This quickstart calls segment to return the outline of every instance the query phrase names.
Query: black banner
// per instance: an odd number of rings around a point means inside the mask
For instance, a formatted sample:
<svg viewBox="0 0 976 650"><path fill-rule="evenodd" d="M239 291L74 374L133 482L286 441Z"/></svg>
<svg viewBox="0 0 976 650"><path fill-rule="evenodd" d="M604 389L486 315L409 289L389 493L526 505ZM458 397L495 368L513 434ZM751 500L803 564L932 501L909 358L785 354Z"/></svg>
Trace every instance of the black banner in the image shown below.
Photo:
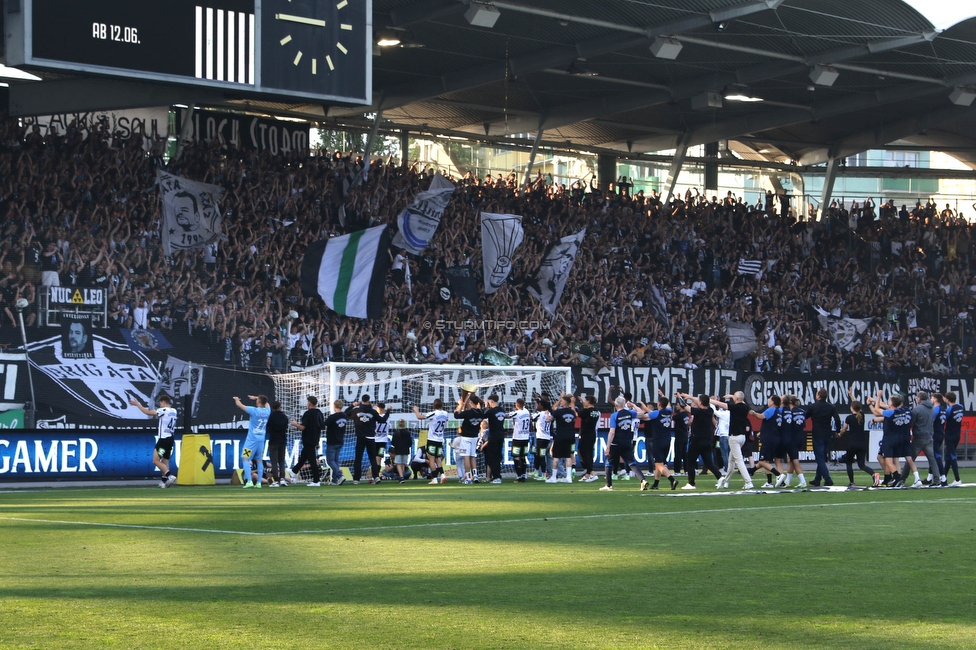
<svg viewBox="0 0 976 650"><path fill-rule="evenodd" d="M671 399L676 392L694 394L724 395L740 388L742 373L732 370L671 368L654 367L613 366L595 370L590 368L574 367L572 373L576 394L584 393L594 395L598 404L606 407L619 392L630 392L635 402L651 403L658 399L658 388Z"/></svg>
<svg viewBox="0 0 976 650"><path fill-rule="evenodd" d="M864 402L865 398L875 396L879 390L886 401L894 394L903 393L899 381L881 374L871 373L820 373L752 374L744 377L742 388L746 396L746 401L753 409L765 408L769 396L790 394L798 396L802 405L812 404L819 389L826 389L828 393L827 401L840 407L847 406L851 397ZM847 395L850 388L851 396Z"/></svg>
<svg viewBox="0 0 976 650"><path fill-rule="evenodd" d="M214 428L246 428L246 416L233 404L233 395L264 394L273 399L274 387L270 377L219 367L220 360L214 357L208 346L180 330L167 330L166 335L173 347L163 352L135 352L127 345L118 329L100 329L88 335L89 356L72 353L61 332L54 328L28 329L30 363L37 405L37 428L101 428L119 430L154 428L155 423L128 402L133 398L149 408L155 408L154 393L168 380L176 359L193 360L194 369L206 368L195 375L201 379L193 388L198 405L194 411L192 425ZM0 338L0 343L9 343L8 352L0 354L0 403L12 407L30 400L30 385L24 352L15 348L13 329ZM70 325L82 321L72 320L66 327L70 339Z"/></svg>
<svg viewBox="0 0 976 650"><path fill-rule="evenodd" d="M905 374L901 378L906 394L913 396L920 390L924 390L930 393L938 392L944 394L951 391L956 393L958 403L968 412L976 411L976 375L945 375L923 374Z"/></svg>
<svg viewBox="0 0 976 650"><path fill-rule="evenodd" d="M479 295L476 278L470 265L457 265L445 269L445 273L450 285L451 292L460 299L462 306L469 310L477 317L481 316Z"/></svg>
<svg viewBox="0 0 976 650"><path fill-rule="evenodd" d="M215 138L222 144L228 144L241 149L255 149L259 151L268 151L273 155L297 152L304 154L308 150L309 136L309 123L286 121L237 114L203 111L195 111L192 117L189 138L195 142L203 141L212 142ZM182 120L185 119L186 111L181 109L178 113L180 124L178 130L182 129Z"/></svg>

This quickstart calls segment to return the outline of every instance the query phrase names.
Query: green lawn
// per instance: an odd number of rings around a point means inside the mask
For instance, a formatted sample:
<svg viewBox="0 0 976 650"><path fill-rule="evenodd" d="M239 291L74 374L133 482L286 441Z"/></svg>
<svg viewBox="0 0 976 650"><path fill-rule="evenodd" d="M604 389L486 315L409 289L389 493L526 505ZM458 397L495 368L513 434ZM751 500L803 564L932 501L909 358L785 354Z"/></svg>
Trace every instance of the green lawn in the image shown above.
<svg viewBox="0 0 976 650"><path fill-rule="evenodd" d="M289 647L416 648L972 648L976 628L976 488L674 498L638 490L634 481L618 482L615 493L598 492L601 483L565 485L528 484L427 486L416 483L246 491L235 488L77 488L0 494L0 648L284 648Z"/></svg>

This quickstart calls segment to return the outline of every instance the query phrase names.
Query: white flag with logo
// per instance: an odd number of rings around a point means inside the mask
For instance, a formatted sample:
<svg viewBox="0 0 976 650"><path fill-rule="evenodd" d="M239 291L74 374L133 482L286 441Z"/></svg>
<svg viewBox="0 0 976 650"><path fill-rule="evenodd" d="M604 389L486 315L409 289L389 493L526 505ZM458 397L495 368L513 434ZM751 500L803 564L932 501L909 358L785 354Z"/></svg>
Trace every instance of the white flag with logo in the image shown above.
<svg viewBox="0 0 976 650"><path fill-rule="evenodd" d="M585 228L578 233L563 238L550 249L537 272L535 278L529 283L527 288L528 292L540 301L544 309L551 314L555 314L556 309L569 276L574 262L586 232Z"/></svg>
<svg viewBox="0 0 976 650"><path fill-rule="evenodd" d="M432 180L429 189L419 193L398 217L399 231L393 239L393 245L414 254L418 254L428 246L438 227L441 218L455 189L454 184L437 172Z"/></svg>
<svg viewBox="0 0 976 650"><path fill-rule="evenodd" d="M507 214L481 213L482 241L482 253L484 269L484 291L486 295L493 293L499 289L506 281L511 270L514 252L523 241L524 231L521 222L522 216Z"/></svg>
<svg viewBox="0 0 976 650"><path fill-rule="evenodd" d="M852 351L858 342L861 335L870 325L873 319L838 318L819 307L814 307L818 314L818 319L823 330L829 331L835 345L840 349L847 351Z"/></svg>
<svg viewBox="0 0 976 650"><path fill-rule="evenodd" d="M157 169L157 182L162 203L162 227L161 238L165 255L169 256L175 251L200 248L207 246L220 239L227 240L222 231L222 219L218 201L225 190L217 186L189 180Z"/></svg>

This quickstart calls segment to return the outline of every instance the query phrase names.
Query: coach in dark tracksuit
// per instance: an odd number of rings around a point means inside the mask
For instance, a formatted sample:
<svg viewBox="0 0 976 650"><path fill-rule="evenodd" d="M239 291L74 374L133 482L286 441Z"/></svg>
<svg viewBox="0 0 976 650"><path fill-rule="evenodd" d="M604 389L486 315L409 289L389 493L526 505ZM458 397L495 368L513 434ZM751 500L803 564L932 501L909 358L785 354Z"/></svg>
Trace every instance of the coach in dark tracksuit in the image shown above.
<svg viewBox="0 0 976 650"><path fill-rule="evenodd" d="M817 393L815 403L807 409L807 416L812 422L812 435L815 458L817 465L816 475L812 483L813 486L820 486L822 480L824 485L829 486L834 485L826 462L828 450L835 431L839 431L841 427L840 419L835 406L826 401L828 394L826 389L820 388Z"/></svg>
<svg viewBox="0 0 976 650"><path fill-rule="evenodd" d="M362 453L367 452L371 469L373 481L378 481L380 474L380 469L376 461L376 449L375 436L377 412L372 408L369 395L363 395L360 402L356 402L346 410L346 415L354 424L356 435L356 444L353 471L354 483L358 483L362 475Z"/></svg>

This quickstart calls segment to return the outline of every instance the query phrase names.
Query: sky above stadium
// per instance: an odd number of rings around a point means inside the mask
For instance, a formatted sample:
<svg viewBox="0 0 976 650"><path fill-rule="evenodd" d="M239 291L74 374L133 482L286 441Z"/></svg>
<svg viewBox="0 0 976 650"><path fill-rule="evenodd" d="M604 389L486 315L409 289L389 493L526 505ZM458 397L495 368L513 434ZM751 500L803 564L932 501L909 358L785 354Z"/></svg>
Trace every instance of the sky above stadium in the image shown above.
<svg viewBox="0 0 976 650"><path fill-rule="evenodd" d="M966 19L976 16L976 3L971 0L904 0L906 4L912 7L930 21L937 30L944 30Z"/></svg>

